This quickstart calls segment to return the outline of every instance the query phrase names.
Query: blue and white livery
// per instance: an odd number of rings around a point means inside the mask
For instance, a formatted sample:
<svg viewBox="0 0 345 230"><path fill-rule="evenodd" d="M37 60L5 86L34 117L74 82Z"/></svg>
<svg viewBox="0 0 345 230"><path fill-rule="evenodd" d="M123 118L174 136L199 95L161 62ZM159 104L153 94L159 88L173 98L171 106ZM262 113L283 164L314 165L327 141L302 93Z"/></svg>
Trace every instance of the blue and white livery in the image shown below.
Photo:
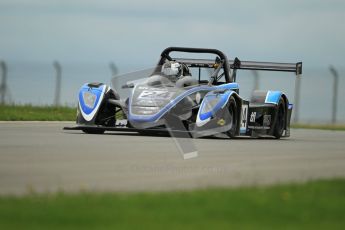
<svg viewBox="0 0 345 230"><path fill-rule="evenodd" d="M215 49L174 47L169 47L162 52L158 63L155 68L150 71L145 70L136 72L136 74L117 76L112 79L113 89L102 83L89 83L82 86L78 94L78 100L77 127L65 127L65 129L74 129L81 130L87 133L102 133L106 131L134 131L144 134L150 133L175 132L189 133L193 137L221 135L232 138L239 136L262 137L271 137L278 138L290 136L290 122L293 106L289 101L287 95L278 90L254 91L250 100L241 97L239 85L236 81L238 70L252 70L293 72L299 77L302 72L302 63L281 63L241 61L237 58L229 60L225 54ZM171 54L184 53L207 54L217 57L214 59L197 59L179 58ZM124 84L118 84L122 80ZM121 117L121 122L117 119Z"/></svg>

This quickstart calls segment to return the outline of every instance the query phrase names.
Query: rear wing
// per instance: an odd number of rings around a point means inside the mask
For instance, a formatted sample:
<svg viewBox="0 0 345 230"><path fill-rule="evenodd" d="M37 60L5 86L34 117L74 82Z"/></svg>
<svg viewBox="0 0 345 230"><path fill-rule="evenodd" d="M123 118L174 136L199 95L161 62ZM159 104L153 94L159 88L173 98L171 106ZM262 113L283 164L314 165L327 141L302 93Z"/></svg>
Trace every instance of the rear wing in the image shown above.
<svg viewBox="0 0 345 230"><path fill-rule="evenodd" d="M297 75L301 75L302 73L302 62L292 63L285 63L267 62L245 61L241 61L237 58L233 59L235 60L229 60L230 68L233 69L255 70L268 71L272 71L291 72L295 73ZM191 59L177 58L173 60L175 60L179 62L184 63L191 67L206 67L213 68L215 64L215 61L210 59Z"/></svg>
<svg viewBox="0 0 345 230"><path fill-rule="evenodd" d="M296 74L297 75L301 75L302 73L302 62L292 63L286 63L266 62L245 61L239 61L239 59L235 58L235 60L229 60L231 70L232 69L241 69L252 70L273 71L292 72Z"/></svg>

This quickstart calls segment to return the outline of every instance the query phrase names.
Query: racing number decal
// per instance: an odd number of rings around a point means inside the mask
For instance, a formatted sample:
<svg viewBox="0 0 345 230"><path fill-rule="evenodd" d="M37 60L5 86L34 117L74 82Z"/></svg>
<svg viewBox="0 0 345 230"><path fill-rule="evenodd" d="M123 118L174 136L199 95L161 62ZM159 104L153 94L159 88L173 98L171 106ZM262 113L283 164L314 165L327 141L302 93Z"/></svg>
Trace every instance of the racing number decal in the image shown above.
<svg viewBox="0 0 345 230"><path fill-rule="evenodd" d="M241 123L240 130L242 131L246 131L247 127L247 123L248 111L248 105L242 105L241 118Z"/></svg>
<svg viewBox="0 0 345 230"><path fill-rule="evenodd" d="M162 91L146 91L146 90L142 92L138 97L138 99L152 98L159 99L169 99L173 96L174 92Z"/></svg>
<svg viewBox="0 0 345 230"><path fill-rule="evenodd" d="M256 118L256 112L252 112L250 116L250 122L255 122Z"/></svg>

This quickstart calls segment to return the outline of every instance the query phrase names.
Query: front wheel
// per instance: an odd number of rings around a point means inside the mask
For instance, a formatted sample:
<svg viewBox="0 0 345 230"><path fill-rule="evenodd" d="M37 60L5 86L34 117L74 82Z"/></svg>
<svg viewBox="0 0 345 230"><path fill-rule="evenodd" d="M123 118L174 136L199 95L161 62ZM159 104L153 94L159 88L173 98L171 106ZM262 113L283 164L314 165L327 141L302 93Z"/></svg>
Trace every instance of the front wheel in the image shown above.
<svg viewBox="0 0 345 230"><path fill-rule="evenodd" d="M278 139L282 136L285 128L286 120L286 108L285 103L283 99L284 98L280 98L280 100L278 104L278 108L276 122L273 132L273 136Z"/></svg>
<svg viewBox="0 0 345 230"><path fill-rule="evenodd" d="M238 108L237 105L236 101L232 96L229 100L228 104L229 120L230 128L227 132L226 134L231 138L235 137L237 132L238 121L237 108Z"/></svg>

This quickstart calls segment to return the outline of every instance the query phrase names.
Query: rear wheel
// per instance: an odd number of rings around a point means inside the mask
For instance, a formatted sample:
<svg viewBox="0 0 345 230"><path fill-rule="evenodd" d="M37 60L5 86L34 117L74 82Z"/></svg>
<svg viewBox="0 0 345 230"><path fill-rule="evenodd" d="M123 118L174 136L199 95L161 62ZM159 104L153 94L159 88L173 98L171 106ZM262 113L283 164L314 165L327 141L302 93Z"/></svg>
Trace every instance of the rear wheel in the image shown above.
<svg viewBox="0 0 345 230"><path fill-rule="evenodd" d="M278 104L278 108L276 122L273 132L273 136L278 139L282 136L285 128L286 120L286 108L285 103L283 99L284 98L280 98L280 100Z"/></svg>
<svg viewBox="0 0 345 230"><path fill-rule="evenodd" d="M238 123L237 106L236 100L232 97L229 100L228 104L229 120L230 128L227 132L227 135L232 138L235 137L237 129Z"/></svg>

